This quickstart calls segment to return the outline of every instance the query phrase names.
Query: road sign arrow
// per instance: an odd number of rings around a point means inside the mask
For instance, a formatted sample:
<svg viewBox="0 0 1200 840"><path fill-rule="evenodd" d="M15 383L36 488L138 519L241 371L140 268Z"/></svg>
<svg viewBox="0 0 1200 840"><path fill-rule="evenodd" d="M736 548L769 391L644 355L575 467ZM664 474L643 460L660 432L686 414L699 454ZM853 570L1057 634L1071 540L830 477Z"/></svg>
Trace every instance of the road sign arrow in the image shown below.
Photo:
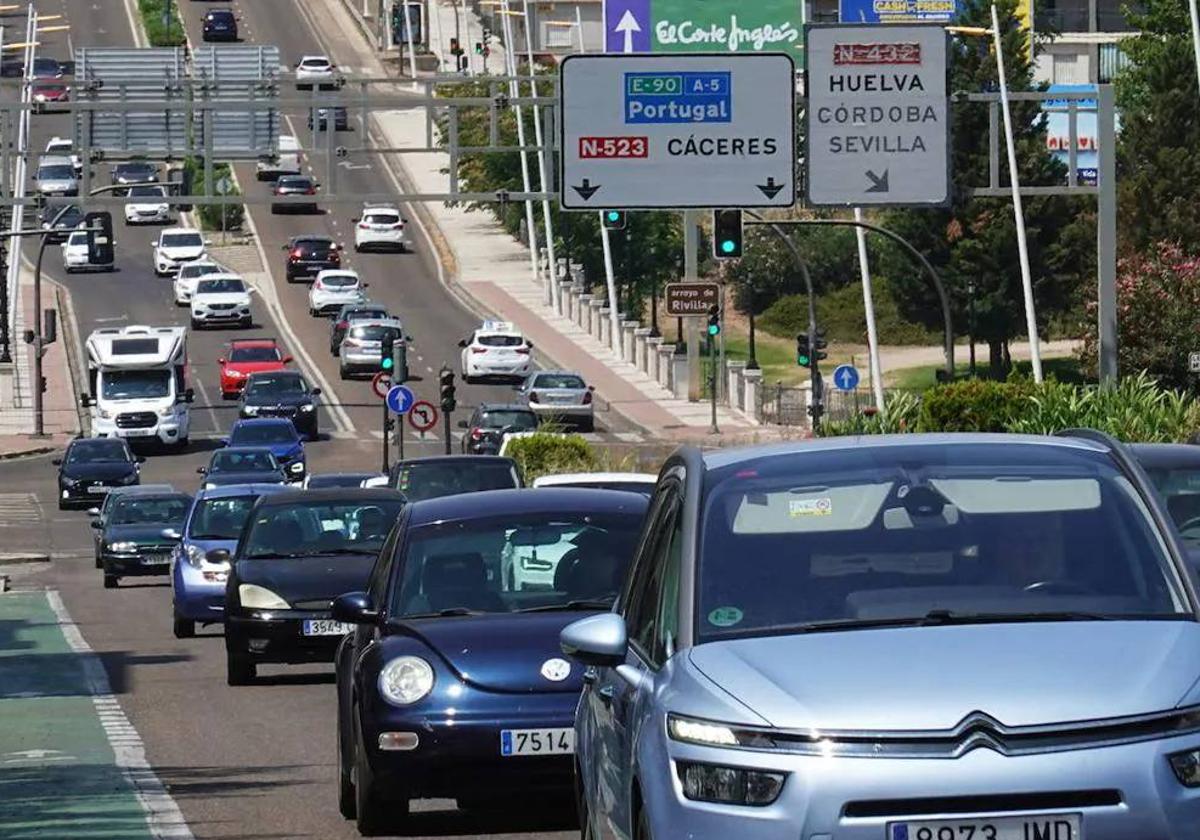
<svg viewBox="0 0 1200 840"><path fill-rule="evenodd" d="M877 175L871 170L866 171L866 177L872 182L872 186L866 189L866 193L884 193L889 192L889 172L886 168L882 175Z"/></svg>
<svg viewBox="0 0 1200 840"><path fill-rule="evenodd" d="M623 53L634 53L633 35L642 31L641 27L631 9L626 9L624 14L614 28L614 31L623 35Z"/></svg>
<svg viewBox="0 0 1200 840"><path fill-rule="evenodd" d="M773 177L768 177L766 185L760 184L756 186L768 199L772 199L784 188L785 184L777 184Z"/></svg>
<svg viewBox="0 0 1200 840"><path fill-rule="evenodd" d="M584 201L588 200L601 188L600 185L592 185L589 178L584 178L581 185L573 185L572 187Z"/></svg>

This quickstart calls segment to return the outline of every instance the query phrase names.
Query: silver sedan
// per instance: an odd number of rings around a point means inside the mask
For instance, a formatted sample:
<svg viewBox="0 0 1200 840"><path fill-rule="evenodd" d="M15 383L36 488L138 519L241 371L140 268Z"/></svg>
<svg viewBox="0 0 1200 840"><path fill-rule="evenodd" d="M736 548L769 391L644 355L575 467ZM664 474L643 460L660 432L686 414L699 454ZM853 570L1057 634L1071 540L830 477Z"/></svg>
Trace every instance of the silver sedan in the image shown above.
<svg viewBox="0 0 1200 840"><path fill-rule="evenodd" d="M584 431L592 431L594 427L594 413L593 386L587 385L579 373L561 370L547 370L532 373L516 389L519 395L518 402L526 405L544 421L573 425Z"/></svg>

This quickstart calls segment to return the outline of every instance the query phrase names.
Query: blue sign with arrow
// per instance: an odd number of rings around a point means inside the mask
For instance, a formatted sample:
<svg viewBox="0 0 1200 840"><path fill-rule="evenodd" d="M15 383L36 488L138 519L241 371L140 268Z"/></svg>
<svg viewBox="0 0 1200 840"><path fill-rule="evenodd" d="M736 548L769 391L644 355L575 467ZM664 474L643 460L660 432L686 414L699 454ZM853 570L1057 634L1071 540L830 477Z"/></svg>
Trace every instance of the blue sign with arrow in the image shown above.
<svg viewBox="0 0 1200 840"><path fill-rule="evenodd" d="M386 403L390 411L395 414L402 415L408 413L416 400L415 394L409 387L402 385L395 385L390 388L386 396Z"/></svg>
<svg viewBox="0 0 1200 840"><path fill-rule="evenodd" d="M833 380L836 388L842 391L852 391L856 389L860 380L860 374L855 366L848 364L842 364L835 368L833 375Z"/></svg>

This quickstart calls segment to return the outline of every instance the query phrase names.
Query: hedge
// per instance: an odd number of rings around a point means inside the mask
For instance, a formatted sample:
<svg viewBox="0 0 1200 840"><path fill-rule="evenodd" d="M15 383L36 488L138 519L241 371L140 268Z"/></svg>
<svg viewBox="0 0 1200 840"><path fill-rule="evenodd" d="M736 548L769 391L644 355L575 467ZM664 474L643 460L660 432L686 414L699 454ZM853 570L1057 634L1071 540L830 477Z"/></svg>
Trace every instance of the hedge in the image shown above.
<svg viewBox="0 0 1200 840"><path fill-rule="evenodd" d="M818 321L831 341L861 344L866 342L866 323L861 284L854 282L819 295L817 302ZM921 325L904 319L892 294L889 281L883 277L875 277L873 284L873 298L875 309L877 331L882 345L926 345L941 342L941 333L928 330ZM807 332L808 321L807 296L803 294L793 294L778 299L759 316L757 326L771 335L791 339L798 333Z"/></svg>
<svg viewBox="0 0 1200 840"><path fill-rule="evenodd" d="M567 435L542 432L538 432L526 437L514 438L507 444L506 453L517 462L527 483L531 483L542 475L563 473L596 471L600 465L600 458L588 442L576 433Z"/></svg>
<svg viewBox="0 0 1200 840"><path fill-rule="evenodd" d="M224 207L224 230L229 231L240 230L244 222L245 210L244 205L235 204L229 205L206 204L195 206L195 212L202 229L210 231L222 231L222 207ZM185 162L185 166L191 173L194 194L201 194L204 189L204 180L203 161L198 158L188 158ZM214 194L216 193L215 184L223 177L229 177L232 181L232 169L230 164L217 162L213 167ZM240 190L235 181L229 195L241 195Z"/></svg>
<svg viewBox="0 0 1200 840"><path fill-rule="evenodd" d="M178 47L186 43L181 12L177 7L178 0L138 0L138 8L151 47ZM169 2L172 12L169 28L163 26L163 13Z"/></svg>

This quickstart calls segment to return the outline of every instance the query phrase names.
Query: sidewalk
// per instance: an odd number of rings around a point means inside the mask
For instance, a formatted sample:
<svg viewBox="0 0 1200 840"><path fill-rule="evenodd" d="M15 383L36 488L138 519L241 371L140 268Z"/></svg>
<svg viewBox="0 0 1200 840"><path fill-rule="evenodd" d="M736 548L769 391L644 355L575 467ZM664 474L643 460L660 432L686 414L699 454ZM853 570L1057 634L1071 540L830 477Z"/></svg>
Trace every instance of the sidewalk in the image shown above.
<svg viewBox="0 0 1200 840"><path fill-rule="evenodd" d="M663 438L709 440L710 407L707 402L692 403L679 398L575 324L545 304L546 286L531 276L529 249L511 237L490 214L431 202L423 205L444 241L454 264L453 276L447 278L448 285L470 298L472 308L517 324L538 349L564 368L578 370L615 409L653 436ZM407 191L432 193L449 191L447 176L448 154L420 153L392 157L404 171ZM389 146L425 147L426 122L423 110L377 112L373 119ZM718 423L727 436L767 432L740 413L719 406ZM454 8L433 2L429 13L441 15L440 32L454 34ZM504 46L493 38L490 65L504 67ZM344 8L361 25L360 8L351 0L342 0ZM450 67L448 42L430 46ZM372 56L368 73L384 73L382 64ZM481 24L473 17L471 25L476 31ZM431 25L431 39L440 29ZM532 131L531 114L524 115ZM531 159L531 167L536 176L536 161ZM536 208L541 233L540 206Z"/></svg>
<svg viewBox="0 0 1200 840"><path fill-rule="evenodd" d="M127 840L156 837L191 838L176 808L161 807L153 819L154 831L148 821L148 809L166 799L161 784L145 764L140 741L110 691L104 669L72 624L66 623L55 592L0 593L0 672L6 674L0 688L0 769L4 785L0 803L0 837L56 840L82 837Z"/></svg>

